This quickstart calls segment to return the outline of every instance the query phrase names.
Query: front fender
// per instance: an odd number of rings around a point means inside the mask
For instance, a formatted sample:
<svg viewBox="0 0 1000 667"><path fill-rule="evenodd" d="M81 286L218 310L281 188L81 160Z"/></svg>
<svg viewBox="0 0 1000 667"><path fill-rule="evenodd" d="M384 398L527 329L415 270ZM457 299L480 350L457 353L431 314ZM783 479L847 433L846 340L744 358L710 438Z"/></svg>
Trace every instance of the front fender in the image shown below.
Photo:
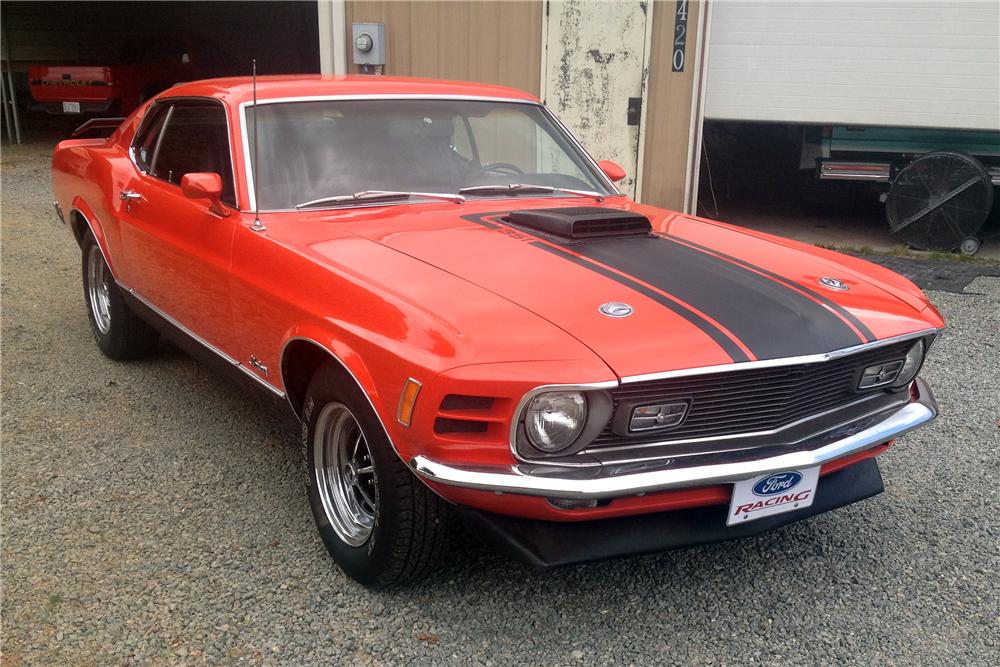
<svg viewBox="0 0 1000 667"><path fill-rule="evenodd" d="M348 343L328 330L316 325L305 324L292 327L285 335L280 355L281 377L283 388L288 395L294 411L299 414L292 394L295 390L288 376L289 351L297 341L310 343L320 349L347 372L368 398L379 417L384 420L384 402L374 379L360 354Z"/></svg>

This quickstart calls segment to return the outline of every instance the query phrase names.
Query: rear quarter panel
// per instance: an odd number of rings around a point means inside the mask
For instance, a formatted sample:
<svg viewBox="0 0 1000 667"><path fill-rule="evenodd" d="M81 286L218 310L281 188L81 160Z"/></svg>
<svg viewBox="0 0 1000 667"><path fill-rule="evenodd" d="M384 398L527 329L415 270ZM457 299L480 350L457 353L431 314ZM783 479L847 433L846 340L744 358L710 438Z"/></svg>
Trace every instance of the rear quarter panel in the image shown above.
<svg viewBox="0 0 1000 667"><path fill-rule="evenodd" d="M82 216L96 237L115 276L120 278L125 269L119 261L122 256L117 214L120 203L116 195L134 168L126 150L139 116L134 115L106 139L82 139L61 141L54 149L52 163L52 185L54 197L70 226L79 220L74 216ZM80 239L87 229L76 229Z"/></svg>

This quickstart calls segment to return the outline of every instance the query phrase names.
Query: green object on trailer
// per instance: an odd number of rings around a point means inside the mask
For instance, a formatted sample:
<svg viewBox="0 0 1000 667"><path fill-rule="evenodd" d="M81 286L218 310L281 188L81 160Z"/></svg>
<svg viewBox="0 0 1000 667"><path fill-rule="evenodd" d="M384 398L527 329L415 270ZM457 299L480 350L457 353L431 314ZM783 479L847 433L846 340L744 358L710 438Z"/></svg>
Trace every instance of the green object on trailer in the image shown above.
<svg viewBox="0 0 1000 667"><path fill-rule="evenodd" d="M979 157L1000 157L1000 132L969 130L847 126L832 126L829 137L824 137L830 155L837 152L866 153L919 154L945 150L962 152Z"/></svg>

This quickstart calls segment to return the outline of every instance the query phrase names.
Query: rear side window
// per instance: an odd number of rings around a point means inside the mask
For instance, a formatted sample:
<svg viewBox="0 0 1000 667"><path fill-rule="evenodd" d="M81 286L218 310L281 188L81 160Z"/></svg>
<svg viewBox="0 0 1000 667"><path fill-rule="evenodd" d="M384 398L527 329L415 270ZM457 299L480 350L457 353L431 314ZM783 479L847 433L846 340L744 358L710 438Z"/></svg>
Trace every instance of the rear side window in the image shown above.
<svg viewBox="0 0 1000 667"><path fill-rule="evenodd" d="M133 146L135 161L143 171L149 172L151 167L158 139L161 134L164 122L168 114L169 109L168 105L157 104L151 108L143 122Z"/></svg>
<svg viewBox="0 0 1000 667"><path fill-rule="evenodd" d="M208 172L219 174L223 183L222 201L235 207L235 200L228 132L225 111L221 105L213 102L180 102L173 105L160 134L149 171L153 176L178 185L185 173Z"/></svg>

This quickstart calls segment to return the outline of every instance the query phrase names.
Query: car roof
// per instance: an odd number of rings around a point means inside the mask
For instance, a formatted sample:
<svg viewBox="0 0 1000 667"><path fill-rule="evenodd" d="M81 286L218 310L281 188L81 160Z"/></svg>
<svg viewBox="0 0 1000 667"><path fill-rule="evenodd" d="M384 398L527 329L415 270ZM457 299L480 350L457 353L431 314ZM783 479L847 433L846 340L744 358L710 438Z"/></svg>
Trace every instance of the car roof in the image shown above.
<svg viewBox="0 0 1000 667"><path fill-rule="evenodd" d="M414 78L365 75L349 76L328 76L312 74L258 76L256 93L259 100L285 98L362 95L385 96L453 96L512 99L537 102L537 98L523 91L509 87L467 82ZM178 84L161 93L160 98L179 96L214 97L235 106L253 99L252 77L245 76L211 79Z"/></svg>

